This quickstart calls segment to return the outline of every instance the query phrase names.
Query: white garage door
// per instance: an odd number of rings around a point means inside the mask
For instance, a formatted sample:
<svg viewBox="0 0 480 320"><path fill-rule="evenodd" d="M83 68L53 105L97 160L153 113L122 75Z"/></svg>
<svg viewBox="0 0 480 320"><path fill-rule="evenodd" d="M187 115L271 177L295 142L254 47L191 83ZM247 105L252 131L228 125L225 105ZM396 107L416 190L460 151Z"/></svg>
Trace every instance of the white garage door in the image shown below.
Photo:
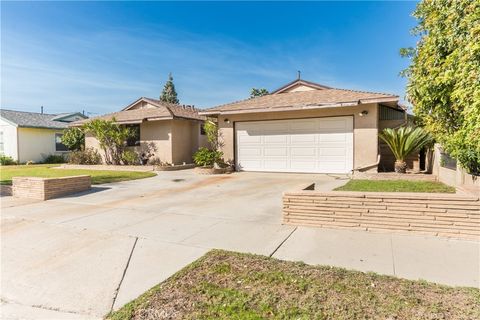
<svg viewBox="0 0 480 320"><path fill-rule="evenodd" d="M236 162L237 170L252 171L293 172L324 173L347 173L353 169L353 117L346 117L317 118L288 120L240 122L235 123L236 133Z"/></svg>

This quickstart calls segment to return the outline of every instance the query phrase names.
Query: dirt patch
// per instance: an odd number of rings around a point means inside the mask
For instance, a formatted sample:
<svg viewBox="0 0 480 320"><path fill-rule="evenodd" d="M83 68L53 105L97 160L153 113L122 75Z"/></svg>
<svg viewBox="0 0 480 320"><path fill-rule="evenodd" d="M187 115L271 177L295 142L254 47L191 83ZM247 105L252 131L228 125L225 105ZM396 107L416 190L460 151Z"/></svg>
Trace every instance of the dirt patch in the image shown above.
<svg viewBox="0 0 480 320"><path fill-rule="evenodd" d="M287 262L261 256L234 253L216 250L211 252L116 312L109 315L107 319L383 319L480 319L480 290L472 288L456 288L437 285L421 281L413 281L325 266L310 266L300 263Z"/></svg>

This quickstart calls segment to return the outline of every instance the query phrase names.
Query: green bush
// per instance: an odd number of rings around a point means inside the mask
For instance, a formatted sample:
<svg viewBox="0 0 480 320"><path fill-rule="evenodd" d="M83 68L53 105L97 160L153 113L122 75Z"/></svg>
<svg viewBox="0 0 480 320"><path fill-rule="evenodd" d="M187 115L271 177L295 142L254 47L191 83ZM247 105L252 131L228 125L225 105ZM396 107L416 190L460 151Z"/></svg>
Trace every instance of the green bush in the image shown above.
<svg viewBox="0 0 480 320"><path fill-rule="evenodd" d="M79 164L94 165L101 164L102 162L102 158L100 154L95 149L91 148L86 148L88 149L77 151L71 152L69 155L68 162L71 164Z"/></svg>
<svg viewBox="0 0 480 320"><path fill-rule="evenodd" d="M70 150L72 151L76 151L80 150L84 148L85 140L85 134L83 128L73 127L71 128L65 129L61 138L62 143Z"/></svg>
<svg viewBox="0 0 480 320"><path fill-rule="evenodd" d="M122 163L125 165L139 165L140 161L139 155L135 152L130 150L126 150L124 151L123 151L121 159L122 159Z"/></svg>
<svg viewBox="0 0 480 320"><path fill-rule="evenodd" d="M12 157L4 155L0 155L0 165L15 165L17 163Z"/></svg>
<svg viewBox="0 0 480 320"><path fill-rule="evenodd" d="M193 156L194 163L201 166L211 166L215 163L219 163L222 162L223 153L221 151L211 150L207 148L203 147L202 146Z"/></svg>
<svg viewBox="0 0 480 320"><path fill-rule="evenodd" d="M51 154L46 157L43 162L47 164L65 163L66 161L66 160L63 155L59 155Z"/></svg>

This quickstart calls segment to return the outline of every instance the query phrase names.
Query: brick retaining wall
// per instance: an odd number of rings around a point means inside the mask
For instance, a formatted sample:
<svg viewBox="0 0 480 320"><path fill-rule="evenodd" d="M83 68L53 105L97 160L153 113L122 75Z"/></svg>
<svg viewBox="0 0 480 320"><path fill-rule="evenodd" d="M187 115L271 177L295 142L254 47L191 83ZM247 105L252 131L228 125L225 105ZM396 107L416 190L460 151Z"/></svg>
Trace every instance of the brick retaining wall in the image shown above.
<svg viewBox="0 0 480 320"><path fill-rule="evenodd" d="M30 198L41 200L46 200L70 194L88 190L91 188L91 177L87 175L82 175L78 176L74 176L54 178L24 177L12 177L13 197Z"/></svg>
<svg viewBox="0 0 480 320"><path fill-rule="evenodd" d="M283 197L283 220L284 224L310 226L330 228L344 228L371 231L392 231L459 238L480 239L480 202L478 197L453 194L411 193L344 192L340 191L322 192L311 190L307 187L300 191L286 192Z"/></svg>

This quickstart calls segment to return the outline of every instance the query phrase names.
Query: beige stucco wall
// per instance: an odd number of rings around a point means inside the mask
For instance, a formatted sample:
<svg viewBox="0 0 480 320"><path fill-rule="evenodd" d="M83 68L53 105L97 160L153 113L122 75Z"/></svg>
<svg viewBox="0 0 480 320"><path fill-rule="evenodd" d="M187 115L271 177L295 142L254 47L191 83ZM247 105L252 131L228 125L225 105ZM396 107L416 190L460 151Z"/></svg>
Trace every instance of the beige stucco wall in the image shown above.
<svg viewBox="0 0 480 320"><path fill-rule="evenodd" d="M55 152L55 133L62 133L63 130L32 128L18 128L18 162L26 162L32 160L36 162L43 161L46 156L53 154L66 154L69 152Z"/></svg>
<svg viewBox="0 0 480 320"><path fill-rule="evenodd" d="M155 154L155 157L158 157L161 161L165 162L172 163L172 137L171 132L172 124L173 120L163 120L159 121L149 121L141 123L140 132L141 146L136 148L140 153L148 151Z"/></svg>
<svg viewBox="0 0 480 320"><path fill-rule="evenodd" d="M140 135L141 145L136 147L131 147L131 149L139 153L153 154L163 162L178 164L187 163L192 163L192 155L200 146L204 146L206 143L204 136L200 136L200 121L182 120L177 119L175 120L163 120L142 122L140 129ZM85 139L85 144L87 148L91 147L97 149L103 157L103 153L100 149L97 140L88 133Z"/></svg>
<svg viewBox="0 0 480 320"><path fill-rule="evenodd" d="M220 132L220 136L224 143L222 150L226 161L234 161L235 148L234 143L234 123L240 121L270 120L293 119L321 117L344 116L350 115L354 117L354 168L372 164L377 161L378 141L378 109L377 104L366 104L361 106L349 107L327 108L323 109L294 111L256 113L219 116L218 121ZM358 114L364 110L368 111L368 115L362 117ZM226 123L225 119L228 119L230 123Z"/></svg>
<svg viewBox="0 0 480 320"><path fill-rule="evenodd" d="M3 132L3 144L4 146L3 150L3 154L11 157L15 160L18 160L17 141L17 127L1 119L0 120L0 131Z"/></svg>

